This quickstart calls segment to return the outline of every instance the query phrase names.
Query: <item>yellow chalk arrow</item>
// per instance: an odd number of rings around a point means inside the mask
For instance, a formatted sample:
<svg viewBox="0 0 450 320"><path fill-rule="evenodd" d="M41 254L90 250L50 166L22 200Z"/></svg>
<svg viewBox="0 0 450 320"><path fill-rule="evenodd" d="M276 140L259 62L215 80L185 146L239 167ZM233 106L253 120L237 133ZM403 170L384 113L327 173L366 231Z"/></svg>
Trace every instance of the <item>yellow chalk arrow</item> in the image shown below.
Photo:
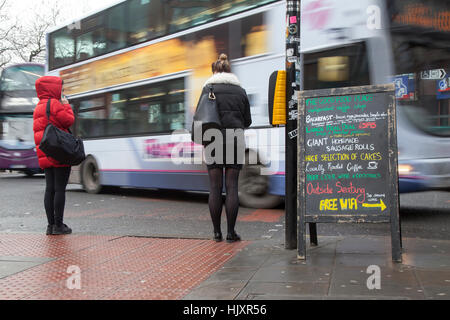
<svg viewBox="0 0 450 320"><path fill-rule="evenodd" d="M381 211L383 211L387 208L382 199L380 199L380 203L374 204L363 203L362 206L365 207L373 208L373 207L377 208L375 207L380 207L381 209Z"/></svg>

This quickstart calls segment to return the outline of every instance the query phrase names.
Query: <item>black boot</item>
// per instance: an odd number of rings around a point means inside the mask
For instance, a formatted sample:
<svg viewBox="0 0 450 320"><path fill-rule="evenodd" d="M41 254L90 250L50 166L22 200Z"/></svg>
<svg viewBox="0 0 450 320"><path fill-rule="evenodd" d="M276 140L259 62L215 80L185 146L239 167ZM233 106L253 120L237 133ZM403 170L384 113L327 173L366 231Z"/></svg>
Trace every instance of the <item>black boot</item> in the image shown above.
<svg viewBox="0 0 450 320"><path fill-rule="evenodd" d="M70 234L72 233L72 229L70 228L65 224L61 225L63 226L59 226L55 225L53 229L53 235L61 235Z"/></svg>
<svg viewBox="0 0 450 320"><path fill-rule="evenodd" d="M50 225L50 224L47 226L46 235L52 235L53 233L53 231L54 225Z"/></svg>
<svg viewBox="0 0 450 320"><path fill-rule="evenodd" d="M214 232L214 241L217 242L221 242L223 240L222 233L220 232Z"/></svg>
<svg viewBox="0 0 450 320"><path fill-rule="evenodd" d="M232 232L227 234L226 241L227 239L227 243L232 243L237 241L241 241L241 239L239 235L234 231Z"/></svg>

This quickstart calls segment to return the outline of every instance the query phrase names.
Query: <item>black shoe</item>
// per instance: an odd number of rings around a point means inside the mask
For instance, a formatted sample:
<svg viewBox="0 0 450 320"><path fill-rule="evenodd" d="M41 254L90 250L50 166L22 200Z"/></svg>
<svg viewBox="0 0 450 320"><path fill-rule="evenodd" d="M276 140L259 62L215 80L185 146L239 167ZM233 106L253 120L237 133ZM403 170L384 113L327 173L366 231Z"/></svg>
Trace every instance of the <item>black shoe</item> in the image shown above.
<svg viewBox="0 0 450 320"><path fill-rule="evenodd" d="M239 235L235 232L231 232L233 233L228 233L226 238L227 242L228 243L232 243L237 241L241 241L241 239Z"/></svg>
<svg viewBox="0 0 450 320"><path fill-rule="evenodd" d="M46 235L52 235L53 233L53 229L54 225L49 225L47 226Z"/></svg>
<svg viewBox="0 0 450 320"><path fill-rule="evenodd" d="M53 228L53 235L61 235L70 234L72 233L72 229L70 228L65 224L61 225L63 226L59 226L55 225Z"/></svg>
<svg viewBox="0 0 450 320"><path fill-rule="evenodd" d="M214 240L215 242L219 242L223 241L223 237L221 232L214 232Z"/></svg>

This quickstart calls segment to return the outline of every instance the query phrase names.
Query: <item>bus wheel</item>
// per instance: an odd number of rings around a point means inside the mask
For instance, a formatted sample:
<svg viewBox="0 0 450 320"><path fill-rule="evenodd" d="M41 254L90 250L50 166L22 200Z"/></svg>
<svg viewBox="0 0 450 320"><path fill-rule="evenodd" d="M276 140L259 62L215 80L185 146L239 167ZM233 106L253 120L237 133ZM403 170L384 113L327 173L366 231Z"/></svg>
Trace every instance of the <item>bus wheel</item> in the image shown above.
<svg viewBox="0 0 450 320"><path fill-rule="evenodd" d="M92 194L96 194L101 191L100 176L98 166L96 160L92 156L88 156L84 161L81 167L81 179L83 187L85 191Z"/></svg>
<svg viewBox="0 0 450 320"><path fill-rule="evenodd" d="M245 165L242 170L239 177L239 197L240 205L251 208L267 209L277 207L282 201L282 197L268 193L269 187L269 181L268 176L264 176L260 174L263 167L262 165Z"/></svg>

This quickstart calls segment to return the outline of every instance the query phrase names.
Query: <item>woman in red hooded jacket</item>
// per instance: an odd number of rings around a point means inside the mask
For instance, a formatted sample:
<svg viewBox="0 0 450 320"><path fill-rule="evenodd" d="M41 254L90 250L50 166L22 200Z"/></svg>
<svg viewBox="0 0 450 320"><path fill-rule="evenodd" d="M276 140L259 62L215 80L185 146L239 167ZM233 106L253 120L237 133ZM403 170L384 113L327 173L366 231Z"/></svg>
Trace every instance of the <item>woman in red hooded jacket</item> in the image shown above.
<svg viewBox="0 0 450 320"><path fill-rule="evenodd" d="M48 120L46 112L48 99L51 99L50 106L50 120L52 124L67 132L74 122L74 115L71 107L67 100L62 96L63 90L63 80L59 77L49 76L45 76L38 79L35 85L37 94L39 101L34 111L33 118L34 119L33 126L34 136L40 168L44 169L46 181L44 204L48 221L48 225L46 235L52 235L69 234L73 231L67 225L63 224L63 219L65 203L65 192L71 170L70 166L58 163L56 160L46 156L39 148Z"/></svg>

